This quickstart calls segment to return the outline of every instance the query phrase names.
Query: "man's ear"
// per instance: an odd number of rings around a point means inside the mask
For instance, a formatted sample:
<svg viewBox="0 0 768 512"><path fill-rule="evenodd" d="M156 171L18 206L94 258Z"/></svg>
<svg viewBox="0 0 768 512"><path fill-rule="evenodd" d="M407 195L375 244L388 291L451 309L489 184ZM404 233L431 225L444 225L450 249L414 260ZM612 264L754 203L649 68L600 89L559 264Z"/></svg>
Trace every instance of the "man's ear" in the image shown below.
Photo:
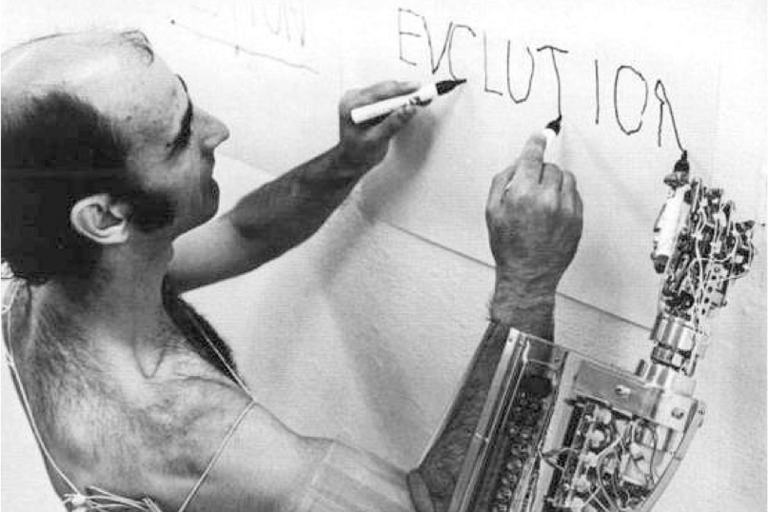
<svg viewBox="0 0 768 512"><path fill-rule="evenodd" d="M107 194L96 194L82 199L73 206L70 213L70 221L73 227L77 232L99 244L110 245L124 243L129 237L128 215L131 210L127 204L114 201L112 197Z"/></svg>

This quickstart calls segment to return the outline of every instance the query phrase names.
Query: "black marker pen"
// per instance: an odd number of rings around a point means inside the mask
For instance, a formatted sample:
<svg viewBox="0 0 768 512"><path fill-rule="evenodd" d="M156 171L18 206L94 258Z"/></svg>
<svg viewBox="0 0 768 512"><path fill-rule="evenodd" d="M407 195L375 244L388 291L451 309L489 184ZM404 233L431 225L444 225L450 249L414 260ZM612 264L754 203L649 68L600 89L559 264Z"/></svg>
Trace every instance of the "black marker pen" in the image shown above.
<svg viewBox="0 0 768 512"><path fill-rule="evenodd" d="M548 123L544 129L543 134L546 140L545 145L545 151L551 144L560 132L561 128L562 116L558 116L556 119Z"/></svg>
<svg viewBox="0 0 768 512"><path fill-rule="evenodd" d="M422 105L436 97L444 94L452 90L457 86L467 81L465 80L450 80L424 85L415 92L404 95L386 99L375 103L352 109L351 114L352 120L356 125L378 117L386 115L401 107L409 104L414 105Z"/></svg>

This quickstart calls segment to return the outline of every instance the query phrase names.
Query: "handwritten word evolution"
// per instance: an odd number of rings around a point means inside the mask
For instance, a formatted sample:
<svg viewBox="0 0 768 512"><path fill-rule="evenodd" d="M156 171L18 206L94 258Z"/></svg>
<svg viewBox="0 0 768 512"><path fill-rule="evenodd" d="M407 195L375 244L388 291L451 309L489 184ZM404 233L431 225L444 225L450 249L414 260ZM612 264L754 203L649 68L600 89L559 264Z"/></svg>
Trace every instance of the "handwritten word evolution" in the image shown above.
<svg viewBox="0 0 768 512"><path fill-rule="evenodd" d="M435 41L427 17L411 9L398 8L398 40L400 61L411 66L418 66L414 40L422 40L429 57L430 71L434 76L445 62L451 79L460 79L454 69L454 47L471 44L482 45L484 84L482 92L501 97L506 96L515 104L525 103L530 97L537 63L534 52L552 63L556 84L556 100L558 114L562 116L561 79L558 59L567 59L569 50L547 44L533 48L525 46L528 64L522 72L527 74L527 86L524 91L514 91L512 76L522 71L512 65L512 46L509 38L502 48L506 63L506 88L493 83L501 81L489 69L489 46L487 32L477 30L470 25L449 21L443 41ZM613 117L618 128L628 136L638 133L643 128L643 119L648 109L650 101L656 101L658 109L657 144L661 148L665 111L669 118L677 145L682 152L683 147L670 100L662 79L657 79L651 88L648 80L641 71L628 64L622 64L611 70L613 77ZM593 58L594 83L595 125L600 123L600 61ZM621 101L622 91L640 92L642 101ZM655 100L649 99L652 91Z"/></svg>

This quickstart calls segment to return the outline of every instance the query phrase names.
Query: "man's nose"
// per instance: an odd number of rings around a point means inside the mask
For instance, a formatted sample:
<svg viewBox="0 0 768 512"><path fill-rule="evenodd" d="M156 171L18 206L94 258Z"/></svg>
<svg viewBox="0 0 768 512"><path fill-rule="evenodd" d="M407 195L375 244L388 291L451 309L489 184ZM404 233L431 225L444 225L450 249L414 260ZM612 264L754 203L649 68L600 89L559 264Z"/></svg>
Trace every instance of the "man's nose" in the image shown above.
<svg viewBox="0 0 768 512"><path fill-rule="evenodd" d="M206 118L206 130L203 141L204 146L209 149L213 149L229 138L230 134L229 130L224 123L214 116L205 112L204 114Z"/></svg>

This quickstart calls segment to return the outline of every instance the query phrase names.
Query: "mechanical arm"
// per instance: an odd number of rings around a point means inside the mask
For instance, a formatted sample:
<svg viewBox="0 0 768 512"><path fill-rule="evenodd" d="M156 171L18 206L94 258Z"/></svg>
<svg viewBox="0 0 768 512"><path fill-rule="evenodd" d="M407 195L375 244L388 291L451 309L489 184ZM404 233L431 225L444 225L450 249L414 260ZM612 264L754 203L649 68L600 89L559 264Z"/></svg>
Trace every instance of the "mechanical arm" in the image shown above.
<svg viewBox="0 0 768 512"><path fill-rule="evenodd" d="M650 510L672 478L705 414L704 404L694 397L696 365L705 353L708 337L707 322L712 313L726 304L726 295L733 281L748 273L755 251L751 239L754 222L735 222L733 203L724 201L722 190L704 186L699 179L691 179L685 151L665 180L670 191L654 227L652 259L656 272L662 275L658 312L650 337L653 345L648 359L640 361L634 373L593 359L549 342L512 330L496 370L484 408L458 478L449 512L617 512Z"/></svg>

